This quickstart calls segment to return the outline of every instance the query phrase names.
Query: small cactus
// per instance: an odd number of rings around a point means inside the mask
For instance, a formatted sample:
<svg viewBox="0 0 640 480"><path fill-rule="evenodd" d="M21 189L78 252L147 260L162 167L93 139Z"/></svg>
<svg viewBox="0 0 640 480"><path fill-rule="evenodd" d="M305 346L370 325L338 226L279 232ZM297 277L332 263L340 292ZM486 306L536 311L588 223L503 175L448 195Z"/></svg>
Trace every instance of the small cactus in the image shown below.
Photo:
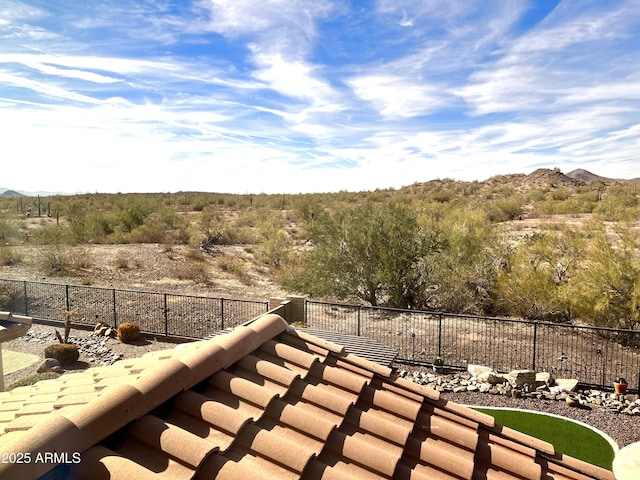
<svg viewBox="0 0 640 480"><path fill-rule="evenodd" d="M134 342L138 340L140 336L140 330L138 325L134 323L123 323L118 326L117 332L119 340L124 343L130 343Z"/></svg>
<svg viewBox="0 0 640 480"><path fill-rule="evenodd" d="M79 353L77 345L66 343L59 343L47 346L44 353L46 358L53 358L59 361L61 365L68 365L76 362L79 358Z"/></svg>

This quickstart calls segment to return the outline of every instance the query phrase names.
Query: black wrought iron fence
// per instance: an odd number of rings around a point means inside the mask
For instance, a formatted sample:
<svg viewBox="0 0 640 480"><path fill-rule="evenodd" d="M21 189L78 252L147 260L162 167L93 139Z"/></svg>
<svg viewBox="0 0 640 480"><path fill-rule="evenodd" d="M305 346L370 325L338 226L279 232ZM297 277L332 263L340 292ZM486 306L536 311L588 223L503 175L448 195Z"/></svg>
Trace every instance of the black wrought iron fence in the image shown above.
<svg viewBox="0 0 640 480"><path fill-rule="evenodd" d="M449 314L443 313L328 303L306 300L306 322L309 328L327 330L366 337L396 350L399 362L429 365L436 356L441 356L447 366L464 369L470 364L487 365L502 372L514 369L528 369L551 372L557 378L576 378L583 384L601 387L610 387L616 377L623 376L631 384L630 388L637 389L640 384L640 331L603 328L588 326Z"/></svg>
<svg viewBox="0 0 640 480"><path fill-rule="evenodd" d="M129 290L28 281L0 279L0 310L5 310L39 319L63 321L70 315L75 324L95 325L98 321L115 326L125 322L134 322L140 325L141 332L197 338L202 338L214 332L239 325L247 320L268 312L268 302L262 301L183 295L167 293Z"/></svg>

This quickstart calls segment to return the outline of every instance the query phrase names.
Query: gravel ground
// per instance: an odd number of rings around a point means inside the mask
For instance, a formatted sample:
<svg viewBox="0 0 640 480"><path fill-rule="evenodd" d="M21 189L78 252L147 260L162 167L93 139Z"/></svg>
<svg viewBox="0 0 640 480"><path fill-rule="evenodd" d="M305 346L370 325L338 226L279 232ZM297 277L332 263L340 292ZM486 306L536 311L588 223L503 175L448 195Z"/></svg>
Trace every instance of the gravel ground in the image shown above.
<svg viewBox="0 0 640 480"><path fill-rule="evenodd" d="M144 337L134 344L125 344L114 338L94 337L92 330L72 329L70 335L74 343L81 344L87 344L87 339L94 338L96 346L103 346L107 349L100 353L80 350L80 357L77 363L66 368L69 371L78 370L110 363L116 358L133 358L141 356L148 352L176 347L176 342L168 342L165 337ZM64 335L64 328L38 324L33 324L27 335L3 344L3 351L13 351L38 355L43 361L44 357L44 350L46 346L58 342L54 334L55 329ZM5 375L4 380L7 388L13 383L21 379L37 373L37 369L41 361L28 367Z"/></svg>
<svg viewBox="0 0 640 480"><path fill-rule="evenodd" d="M612 438L621 448L631 443L640 442L640 417L615 413L595 407L591 409L570 407L564 401L547 401L528 398L515 399L505 396L474 392L441 392L441 397L461 404L494 407L509 407L551 413L583 422L604 432ZM104 339L104 345L108 351L106 357L82 353L78 363L67 370L77 370L100 365L105 357L109 364L115 355L121 358L132 358L142 356L145 352L174 348L177 343L168 341L163 337L147 337L134 344L124 344L116 339ZM31 328L29 337L23 337L4 344L2 349L34 354L42 358L45 346L57 342L53 334L54 326L35 324ZM36 373L39 362L24 369L5 375L5 385L9 386L15 381ZM74 329L70 334L81 342L92 336L92 332L88 330ZM59 328L61 334L63 329Z"/></svg>

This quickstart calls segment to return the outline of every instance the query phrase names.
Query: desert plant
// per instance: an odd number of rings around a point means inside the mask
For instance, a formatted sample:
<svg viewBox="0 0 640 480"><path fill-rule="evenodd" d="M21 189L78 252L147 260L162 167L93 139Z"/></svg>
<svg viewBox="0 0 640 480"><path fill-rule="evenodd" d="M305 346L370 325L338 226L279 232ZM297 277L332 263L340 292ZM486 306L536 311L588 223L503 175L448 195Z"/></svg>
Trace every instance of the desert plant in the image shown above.
<svg viewBox="0 0 640 480"><path fill-rule="evenodd" d="M64 338L57 329L54 330L56 338L58 339L59 343L48 346L45 349L45 358L53 358L58 360L61 365L67 365L76 362L79 357L78 347L76 345L69 342L69 338L72 325L71 318L78 313L70 311L65 312L65 321Z"/></svg>
<svg viewBox="0 0 640 480"><path fill-rule="evenodd" d="M425 232L421 227L414 209L404 204L391 203L380 206L368 204L321 215L309 227L310 239L317 247L305 254L300 277L292 280L292 288L320 295L334 295L342 299L355 297L368 302L374 306L383 302L396 307L412 306L416 297L428 286L429 279L421 273L421 259L436 251L439 246L436 235L432 232Z"/></svg>
<svg viewBox="0 0 640 480"><path fill-rule="evenodd" d="M140 329L138 325L134 323L129 322L123 323L118 326L117 331L119 340L124 343L131 343L137 341L140 337Z"/></svg>
<svg viewBox="0 0 640 480"><path fill-rule="evenodd" d="M60 275L67 274L76 269L82 268L86 268L91 265L91 260L90 255L85 248L74 249L64 245L56 244L41 247L38 252L39 256L39 265L44 272L53 275L58 274Z"/></svg>
<svg viewBox="0 0 640 480"><path fill-rule="evenodd" d="M590 232L591 240L586 251L586 257L575 276L571 299L574 312L584 321L592 325L619 328L633 329L640 324L640 267L636 257L640 241L637 234L632 228L621 225L616 225L615 235L610 235L602 225Z"/></svg>
<svg viewBox="0 0 640 480"><path fill-rule="evenodd" d="M22 262L22 257L19 252L16 251L13 247L9 246L2 246L0 249L0 266L9 266L16 265Z"/></svg>
<svg viewBox="0 0 640 480"><path fill-rule="evenodd" d="M208 283L210 279L208 264L200 259L194 260L186 259L182 261L177 261L171 266L170 273L172 277L181 280L189 280L198 283Z"/></svg>
<svg viewBox="0 0 640 480"><path fill-rule="evenodd" d="M78 348L76 345L68 343L59 343L50 345L45 348L45 358L53 358L59 361L61 365L68 365L73 363L77 361L79 357L79 353Z"/></svg>
<svg viewBox="0 0 640 480"><path fill-rule="evenodd" d="M273 229L266 234L264 239L260 244L258 249L259 255L262 261L267 264L274 267L280 267L282 263L286 262L291 250L292 246L291 240L287 234L283 229L279 228L280 229Z"/></svg>
<svg viewBox="0 0 640 480"><path fill-rule="evenodd" d="M249 283L250 278L248 274L247 270L245 266L245 262L239 258L229 255L222 255L218 260L218 267L224 272L229 273L233 275L245 284Z"/></svg>
<svg viewBox="0 0 640 480"><path fill-rule="evenodd" d="M116 256L114 260L114 264L117 269L120 269L125 270L129 269L130 265L129 263L130 259L129 257L125 252L119 251Z"/></svg>

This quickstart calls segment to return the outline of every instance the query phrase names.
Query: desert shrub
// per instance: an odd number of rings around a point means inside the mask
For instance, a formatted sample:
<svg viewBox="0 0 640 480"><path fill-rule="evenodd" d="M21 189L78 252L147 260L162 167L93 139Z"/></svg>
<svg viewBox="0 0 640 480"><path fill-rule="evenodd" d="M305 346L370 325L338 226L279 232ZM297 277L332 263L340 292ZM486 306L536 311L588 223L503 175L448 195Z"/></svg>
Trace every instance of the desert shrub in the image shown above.
<svg viewBox="0 0 640 480"><path fill-rule="evenodd" d="M78 360L79 356L78 346L68 343L59 343L57 344L50 345L45 348L45 358L53 358L59 361L61 365L68 365L74 363Z"/></svg>
<svg viewBox="0 0 640 480"><path fill-rule="evenodd" d="M519 218L523 214L522 201L519 197L514 196L509 198L503 198L496 200L487 203L486 209L487 213L487 217L491 222L498 223Z"/></svg>
<svg viewBox="0 0 640 480"><path fill-rule="evenodd" d="M70 248L59 245L51 245L41 248L38 252L38 258L40 267L45 273L52 274L68 273L72 268L72 262Z"/></svg>
<svg viewBox="0 0 640 480"><path fill-rule="evenodd" d="M2 246L0 249L0 266L9 266L16 265L22 262L22 258L21 254L12 247L8 246Z"/></svg>
<svg viewBox="0 0 640 480"><path fill-rule="evenodd" d="M209 269L207 263L202 261L202 259L194 260L177 261L172 266L170 273L171 277L181 280L188 280L197 283L209 283L210 279Z"/></svg>
<svg viewBox="0 0 640 480"><path fill-rule="evenodd" d="M115 222L112 214L103 212L98 212L87 216L85 220L85 229L87 236L92 243L107 243L109 240L109 236L115 232L114 224Z"/></svg>
<svg viewBox="0 0 640 480"><path fill-rule="evenodd" d="M150 217L141 225L131 231L129 235L129 241L132 243L161 243L165 242L166 236L166 226L158 219L154 217Z"/></svg>
<svg viewBox="0 0 640 480"><path fill-rule="evenodd" d="M127 322L119 325L117 329L118 338L121 342L126 343L131 343L137 341L140 337L140 329L138 325L134 323Z"/></svg>
<svg viewBox="0 0 640 480"><path fill-rule="evenodd" d="M242 260L236 257L229 255L223 255L218 260L218 265L220 269L224 272L231 274L237 278L244 283L248 283L249 277L245 264Z"/></svg>
<svg viewBox="0 0 640 480"><path fill-rule="evenodd" d="M559 188L554 190L549 194L551 195L551 199L555 201L564 201L568 199L571 195L571 191L565 188Z"/></svg>
<svg viewBox="0 0 640 480"><path fill-rule="evenodd" d="M0 218L0 238L4 243L8 240L21 238L20 228L18 222L11 219Z"/></svg>
<svg viewBox="0 0 640 480"><path fill-rule="evenodd" d="M38 382L42 380L46 380L58 378L62 374L55 372L45 372L43 373L39 373L28 376L17 381L8 386L7 390L9 391L19 387L33 385Z"/></svg>
<svg viewBox="0 0 640 480"><path fill-rule="evenodd" d="M447 203L451 201L456 197L456 193L452 190L440 188L436 188L431 192L430 197L429 195L430 200L440 203Z"/></svg>
<svg viewBox="0 0 640 480"><path fill-rule="evenodd" d="M581 267L575 276L571 297L572 307L576 315L582 320L592 325L608 327L633 329L640 325L640 267L637 257L637 252L640 245L640 239L635 231L631 228L620 225L616 225L614 235L610 235L601 224L589 232L590 240Z"/></svg>
<svg viewBox="0 0 640 480"><path fill-rule="evenodd" d="M49 245L41 247L38 251L38 262L40 267L45 273L52 274L66 274L78 269L90 267L92 263L89 251L85 248L78 248L74 249L64 245Z"/></svg>
<svg viewBox="0 0 640 480"><path fill-rule="evenodd" d="M593 212L598 214L606 221L628 221L638 217L640 202L637 197L636 186L623 185L621 186L614 186L607 190L607 194L602 198Z"/></svg>
<svg viewBox="0 0 640 480"><path fill-rule="evenodd" d="M120 269L125 270L130 268L130 257L125 252L119 251L116 256L114 260L114 266L118 269Z"/></svg>
<svg viewBox="0 0 640 480"><path fill-rule="evenodd" d="M268 265L275 267L279 267L286 261L290 254L292 246L292 241L283 229L274 229L269 233L259 245L258 250L260 259Z"/></svg>
<svg viewBox="0 0 640 480"><path fill-rule="evenodd" d="M145 220L151 213L151 209L146 205L141 202L137 202L133 200L129 202L129 204L120 206L114 213L114 219L118 226L119 226L126 232L130 232L143 224Z"/></svg>
<svg viewBox="0 0 640 480"><path fill-rule="evenodd" d="M43 226L32 231L32 242L39 245L51 245L74 244L74 238L72 233L68 228L56 225L49 226Z"/></svg>
<svg viewBox="0 0 640 480"><path fill-rule="evenodd" d="M496 284L497 302L503 314L534 320L570 320L572 316L571 300L572 296L572 278L580 273L580 265L585 255L585 242L583 232L574 230L568 227L559 227L555 230L549 230L526 239L512 252L505 267L499 271Z"/></svg>
<svg viewBox="0 0 640 480"><path fill-rule="evenodd" d="M204 262L204 258L202 250L193 246L189 246L184 252L184 256L186 260L191 261L197 261Z"/></svg>

